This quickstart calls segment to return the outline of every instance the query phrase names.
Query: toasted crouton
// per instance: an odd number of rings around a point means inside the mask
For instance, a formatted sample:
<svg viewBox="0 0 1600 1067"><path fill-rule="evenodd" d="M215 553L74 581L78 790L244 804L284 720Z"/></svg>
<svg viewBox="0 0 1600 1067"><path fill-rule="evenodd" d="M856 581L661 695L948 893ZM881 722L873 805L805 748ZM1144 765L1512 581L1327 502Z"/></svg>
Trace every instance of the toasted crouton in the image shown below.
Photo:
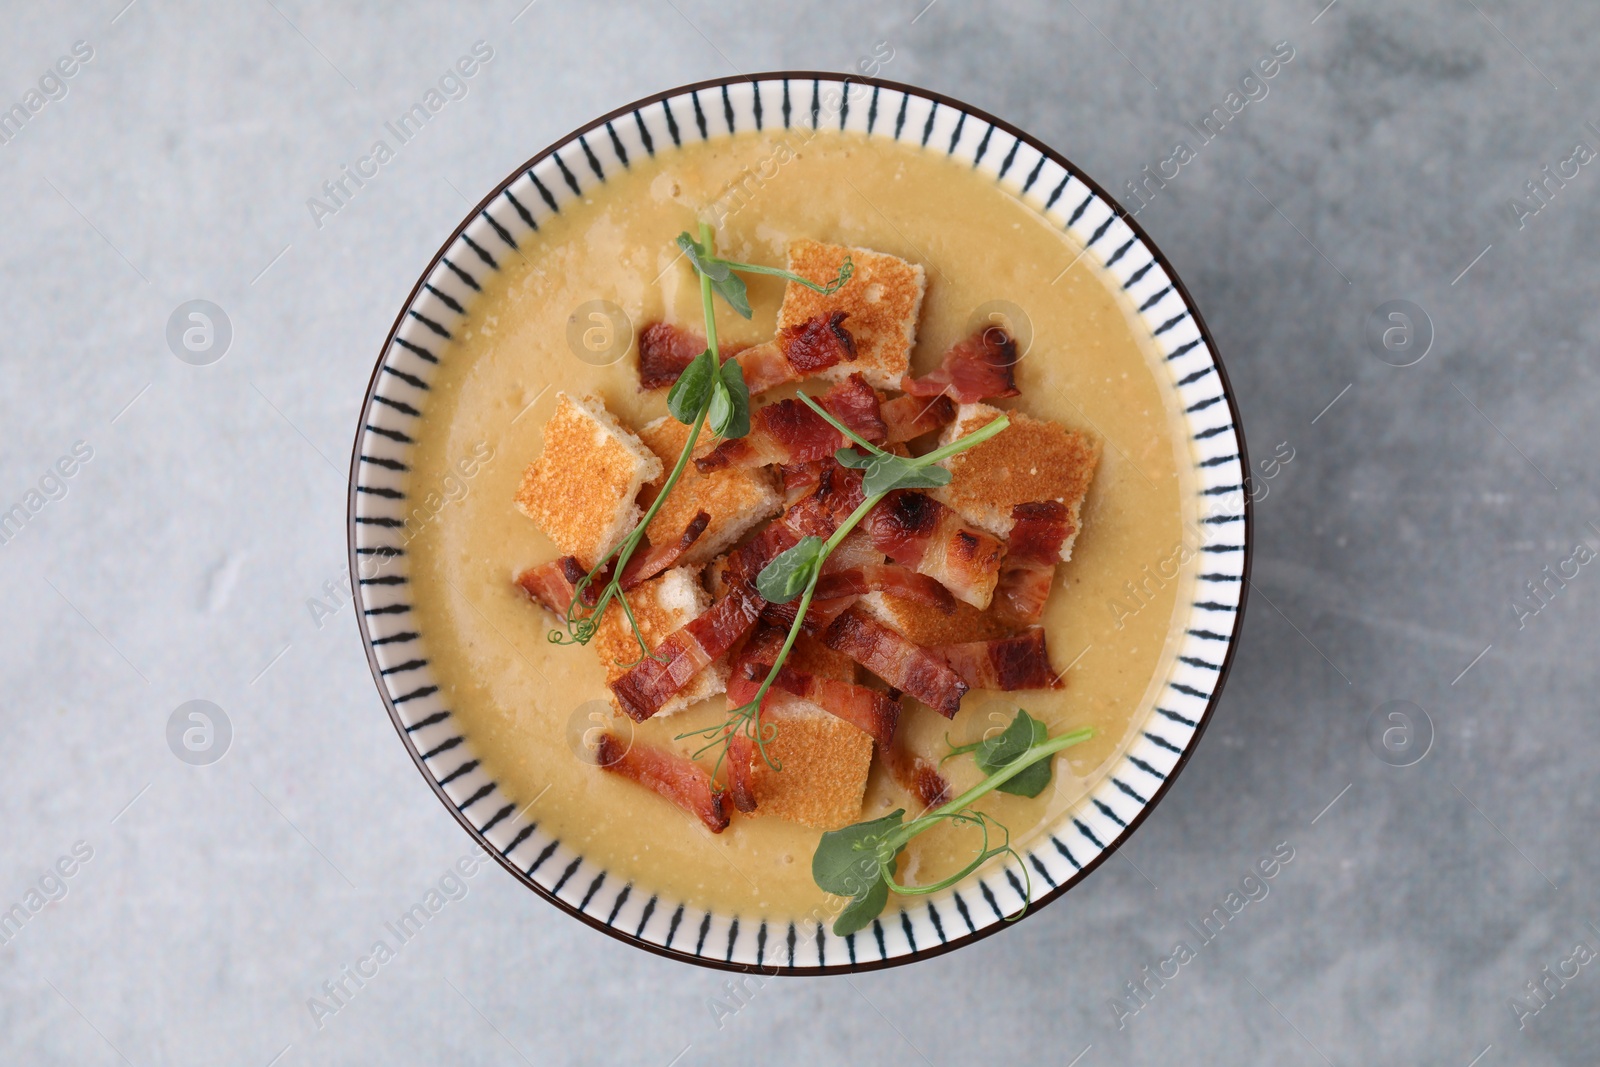
<svg viewBox="0 0 1600 1067"><path fill-rule="evenodd" d="M952 471L951 483L931 493L969 522L1001 538L1008 536L1014 522L1012 510L1016 504L1056 500L1066 505L1074 528L1061 545L1060 559L1068 561L1081 525L1081 508L1100 457L1100 442L1086 433L1069 430L1058 424L1012 411L1008 428L986 442L946 459L942 464ZM941 444L948 444L984 426L1002 413L998 409L981 403L960 405L954 422L941 434Z"/></svg>
<svg viewBox="0 0 1600 1067"><path fill-rule="evenodd" d="M767 745L768 755L784 769L775 773L757 754L752 762L752 788L757 801L756 815L767 815L821 829L833 829L847 825L859 816L873 753L872 738L856 726L829 713L808 700L780 692L768 697L763 719L777 725L775 739ZM854 683L857 673L855 661L804 635L795 643L787 665L795 670Z"/></svg>
<svg viewBox="0 0 1600 1067"><path fill-rule="evenodd" d="M626 595L642 636L652 650L667 636L704 612L711 604L710 596L701 585L694 567L676 567L642 584ZM596 631L591 644L605 672L608 686L627 672L629 666L641 658L639 645L619 604L608 608ZM727 667L718 661L705 667L662 707L657 716L668 715L722 692L726 689ZM612 704L620 711L613 694Z"/></svg>
<svg viewBox="0 0 1600 1067"><path fill-rule="evenodd" d="M705 563L732 545L757 524L776 514L783 506L771 472L764 468L726 468L702 474L692 462L686 467L674 489L646 530L652 545L668 544L677 540L698 512L705 511L711 522L682 558L685 563ZM675 463L688 437L690 427L667 415L643 427L638 435L658 458L665 472ZM650 484L649 495L651 501L665 479L665 473ZM703 428L700 439L707 442L714 436Z"/></svg>
<svg viewBox="0 0 1600 1067"><path fill-rule="evenodd" d="M758 755L753 759L752 779L757 805L754 816L772 816L819 829L837 829L859 818L873 752L873 740L860 729L803 700L790 697L770 704L762 719L777 726L775 736L766 746L768 756L783 769L775 772Z"/></svg>
<svg viewBox="0 0 1600 1067"><path fill-rule="evenodd" d="M814 316L840 311L848 315L843 324L854 340L858 358L840 363L821 372L823 378L839 381L858 371L876 388L897 388L908 369L926 283L923 267L884 253L803 239L792 242L788 250L788 271L822 284L834 278L847 255L853 262L853 275L847 284L827 297L794 282L788 282L776 325L780 330L806 322Z"/></svg>
<svg viewBox="0 0 1600 1067"><path fill-rule="evenodd" d="M539 526L562 553L575 556L586 569L594 567L638 521L642 513L635 500L643 484L662 476L662 462L635 435L620 424L598 399L590 397L576 399L558 392L556 410L544 427L544 451L526 470L515 499L516 506Z"/></svg>

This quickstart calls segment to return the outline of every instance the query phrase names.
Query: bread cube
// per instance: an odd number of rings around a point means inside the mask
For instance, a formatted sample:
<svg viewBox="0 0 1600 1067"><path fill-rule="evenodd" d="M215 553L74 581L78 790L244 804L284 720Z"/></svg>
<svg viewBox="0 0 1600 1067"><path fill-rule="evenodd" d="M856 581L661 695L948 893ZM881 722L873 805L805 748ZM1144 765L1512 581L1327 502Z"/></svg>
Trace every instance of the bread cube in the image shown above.
<svg viewBox="0 0 1600 1067"><path fill-rule="evenodd" d="M908 369L926 283L923 266L883 253L802 239L789 244L787 270L823 285L833 280L847 255L853 262L853 275L846 285L827 297L795 282L788 282L776 325L781 330L819 315L841 310L847 314L844 325L854 339L858 359L840 363L820 373L823 378L839 382L859 371L871 385L881 389L897 389Z"/></svg>
<svg viewBox="0 0 1600 1067"><path fill-rule="evenodd" d="M563 554L574 555L587 570L603 558L640 519L642 512L635 500L644 484L662 476L662 462L637 436L622 426L596 397L575 398L558 392L555 412L544 426L544 450L525 472L515 499L516 506L538 525Z"/></svg>
<svg viewBox="0 0 1600 1067"><path fill-rule="evenodd" d="M949 485L930 491L933 496L962 515L966 521L1001 538L1008 536L1014 523L1012 508L1018 504L1055 500L1066 505L1074 528L1061 547L1061 560L1068 561L1081 526L1081 509L1100 457L1101 443L1090 435L1068 429L1056 423L1011 411L1009 426L994 437L942 462L953 474ZM955 421L941 434L941 445L950 443L986 425L1001 414L1001 410L982 403L959 405Z"/></svg>

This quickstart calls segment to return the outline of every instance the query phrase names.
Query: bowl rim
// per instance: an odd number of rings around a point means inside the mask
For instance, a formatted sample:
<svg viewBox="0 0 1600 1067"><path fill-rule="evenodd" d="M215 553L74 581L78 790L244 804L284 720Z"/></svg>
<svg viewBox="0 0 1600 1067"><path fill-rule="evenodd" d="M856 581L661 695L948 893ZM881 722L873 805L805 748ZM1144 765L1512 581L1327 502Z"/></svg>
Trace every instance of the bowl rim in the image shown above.
<svg viewBox="0 0 1600 1067"><path fill-rule="evenodd" d="M361 604L356 516L362 436L385 361L406 318L434 269L480 213L534 166L587 133L645 107L686 94L740 84L809 79L875 87L919 97L961 111L1018 138L1088 187L1132 232L1166 274L1209 351L1236 438L1242 482L1249 482L1250 466L1243 423L1234 391L1215 340L1188 288L1158 244L1111 193L1059 151L1011 123L955 97L908 83L834 71L786 69L719 77L677 85L628 102L569 131L520 163L465 214L433 254L404 300L380 348L367 387L352 444L348 482L346 526L347 551L357 624L373 681L405 750L433 793L480 848L528 889L570 916L626 944L678 962L726 972L805 977L850 974L903 966L954 951L1013 927L1060 898L1084 880L1122 847L1168 794L1196 750L1219 705L1239 647L1251 585L1250 578L1254 549L1254 503L1249 491L1243 492L1243 548L1238 602L1216 683L1190 738L1157 789L1113 841L1056 886L1030 900L1024 913L1016 919L989 923L972 932L883 959L818 966L785 966L775 962L754 964L699 955L648 941L578 909L539 883L493 845L445 791L408 738L406 726L379 673L381 669Z"/></svg>

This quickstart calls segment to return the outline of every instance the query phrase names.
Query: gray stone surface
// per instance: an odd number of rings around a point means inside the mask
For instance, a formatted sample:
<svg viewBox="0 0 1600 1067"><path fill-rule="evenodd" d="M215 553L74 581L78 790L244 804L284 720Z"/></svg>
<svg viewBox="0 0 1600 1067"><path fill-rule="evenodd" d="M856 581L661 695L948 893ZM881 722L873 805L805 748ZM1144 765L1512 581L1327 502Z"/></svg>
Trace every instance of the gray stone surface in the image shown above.
<svg viewBox="0 0 1600 1067"><path fill-rule="evenodd" d="M0 505L10 507L80 440L94 456L0 554L0 709L6 729L0 900L17 901L81 840L94 854L0 952L0 1061L31 1064L672 1063L1483 1064L1593 1064L1600 1030L1600 967L1586 966L1520 1029L1509 1001L1582 942L1599 947L1594 626L1600 573L1587 566L1518 627L1524 584L1600 537L1594 359L1600 178L1587 166L1519 229L1506 203L1581 140L1598 148L1593 8L1502 0L1286 2L1021 4L984 10L951 0L871 5L634 4L608 11L563 0L465 5L189 4L104 0L84 8L7 4L0 41L0 98L9 105L80 38L95 55L0 153L0 277L5 295ZM569 920L490 869L319 1031L305 1002L468 849L466 838L417 778L377 703L347 605L319 630L304 604L344 570L343 469L358 403L378 345L418 270L472 201L530 153L598 113L662 88L732 70L849 69L887 40L885 76L938 89L1006 117L1057 146L1113 190L1159 160L1281 39L1296 57L1139 215L1190 285L1225 355L1257 459L1287 441L1295 456L1266 486L1245 640L1216 721L1179 784L1118 859L1025 925L959 953L884 974L768 983L720 1026L710 1005L727 978L650 957ZM477 39L495 51L469 90L319 231L304 201ZM1109 1001L1162 957L1280 841L1295 859L1120 1030ZM1425 360L1403 370L1378 361L1363 341L1364 316L1391 298L1426 308L1437 335ZM1422 763L1389 767L1366 740L1369 714L1392 699L1426 708L1437 734ZM168 314L196 297L225 308L234 338L220 362L192 367L167 349ZM168 718L193 698L224 708L233 742L220 763L194 767L168 751Z"/></svg>

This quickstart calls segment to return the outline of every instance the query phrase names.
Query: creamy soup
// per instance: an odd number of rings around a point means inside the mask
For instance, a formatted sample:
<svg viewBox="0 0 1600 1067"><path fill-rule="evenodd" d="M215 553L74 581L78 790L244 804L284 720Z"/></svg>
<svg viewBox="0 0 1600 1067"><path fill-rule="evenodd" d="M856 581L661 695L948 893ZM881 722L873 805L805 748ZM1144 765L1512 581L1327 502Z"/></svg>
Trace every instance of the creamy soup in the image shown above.
<svg viewBox="0 0 1600 1067"><path fill-rule="evenodd" d="M971 692L953 723L907 699L901 726L915 751L942 756L947 732L956 743L972 740L1022 706L1056 732L1091 725L1094 738L1055 757L1053 786L1033 800L992 793L977 805L1010 828L1013 842L1025 847L1097 785L1151 709L1178 642L1173 610L1193 576L1187 570L1157 589L1143 571L1171 565L1193 512L1187 447L1174 403L1158 384L1156 357L1130 306L1091 253L968 165L911 146L846 134L819 136L804 144L780 132L734 136L641 161L564 210L491 273L442 357L427 403L408 488L411 500L452 498L409 533L414 599L430 661L446 698L485 769L543 828L619 877L699 906L776 918L814 913L825 900L810 878L810 860L820 831L770 818L736 817L720 836L638 784L584 764L573 751L569 722L607 694L594 651L548 642L553 618L512 584L515 573L560 554L512 502L525 466L541 451L541 429L560 391L598 394L624 424L637 427L665 412L665 392L639 392L634 351L610 367L591 367L567 347L568 316L583 303L604 299L622 307L638 327L663 319L702 330L698 282L673 240L752 169L782 158L775 176L741 196L716 233L719 255L782 267L788 241L801 237L889 252L926 267L928 284L912 360L914 374L933 368L949 345L971 332L974 312L995 300L1017 305L1031 322L1032 344L1019 366L1020 397L999 404L1094 434L1105 443L1071 562L1060 566L1044 620L1055 669L1068 668L1060 691ZM900 870L902 880L926 883L959 869L974 853L973 832L946 826L916 837ZM718 324L724 344L770 340L783 282L751 276L752 321L741 320L719 301ZM720 698L636 728L636 742L689 750L672 736L722 719ZM921 807L875 765L861 818ZM943 768L958 791L981 779L969 756ZM1135 579L1143 586L1138 606L1124 586Z"/></svg>

